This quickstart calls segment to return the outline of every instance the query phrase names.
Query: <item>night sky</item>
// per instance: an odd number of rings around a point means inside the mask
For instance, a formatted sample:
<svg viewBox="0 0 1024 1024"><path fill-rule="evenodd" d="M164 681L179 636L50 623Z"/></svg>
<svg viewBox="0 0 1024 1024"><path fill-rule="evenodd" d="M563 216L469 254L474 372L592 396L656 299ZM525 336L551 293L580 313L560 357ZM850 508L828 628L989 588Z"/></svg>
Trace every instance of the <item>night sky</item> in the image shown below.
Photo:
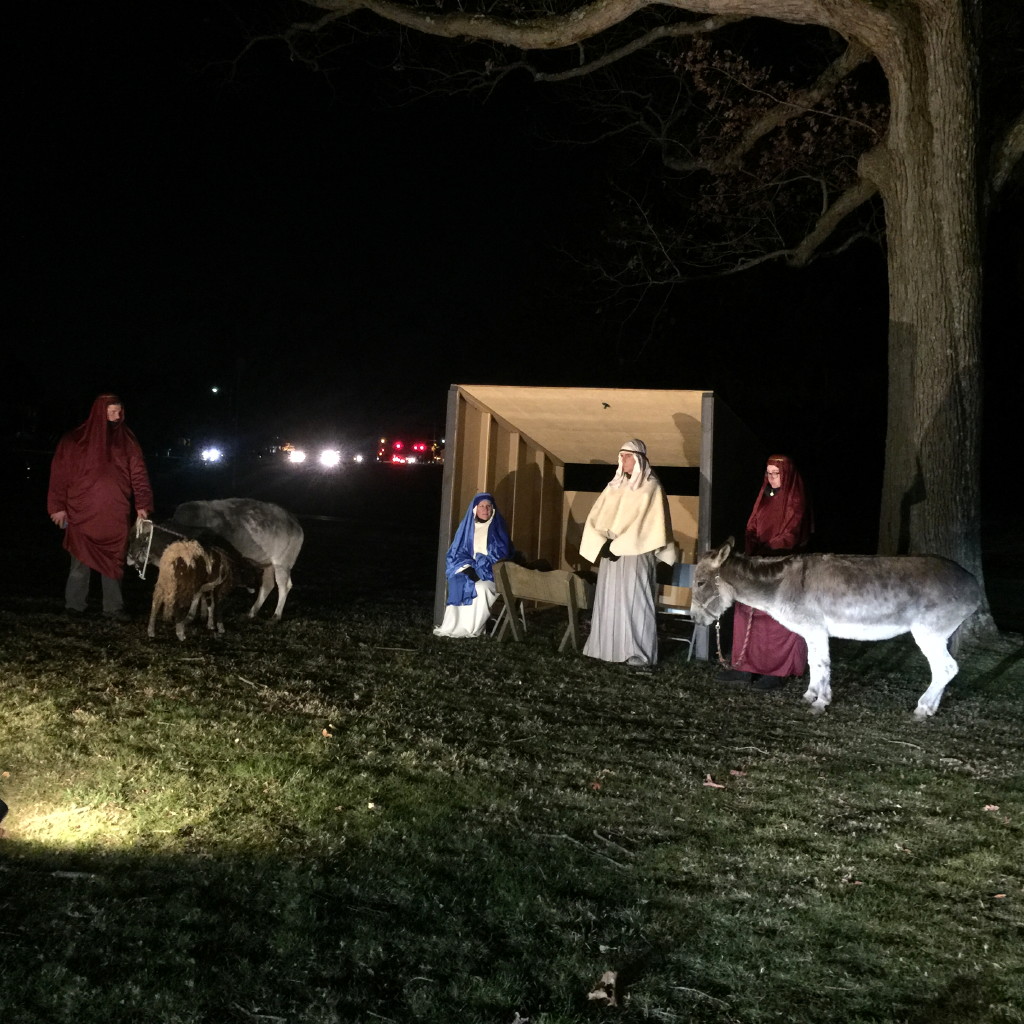
<svg viewBox="0 0 1024 1024"><path fill-rule="evenodd" d="M20 54L25 76L17 117L16 287L12 354L28 375L28 385L77 422L93 393L112 386L122 391L137 427L206 410L205 385L238 390L243 421L265 418L277 429L300 428L339 417L356 429L389 429L381 415L443 421L446 387L455 380L565 382L576 361L566 331L586 336L579 317L594 310L559 295L564 260L555 252L577 229L587 201L574 196L571 161L534 137L527 109L514 90L484 107L462 96L398 106L392 89L363 61L378 54L354 55L351 68L325 78L288 62L281 46L265 45L244 61L233 82L226 62L241 50L245 35L227 16L212 21L201 13L219 5L186 3L140 19L138 3L76 10L27 34L33 55Z"/></svg>
<svg viewBox="0 0 1024 1024"><path fill-rule="evenodd" d="M94 5L19 5L9 13L6 59L12 78L8 248L14 260L4 369L45 438L82 421L96 392L118 389L144 445L229 430L247 438L300 435L358 439L408 429L442 432L447 388L452 382L705 389L718 391L771 449L789 450L828 493L852 459L861 465L861 487L877 490L884 437L886 318L884 254L871 244L801 272L777 267L677 291L669 330L651 341L644 322L608 313L574 254L587 254L604 226L607 166L596 148L559 146L564 112L542 86L514 82L487 98L435 96L411 103L386 45L377 40L347 54L329 78L288 60L282 45L262 45L231 74L229 63L242 49L246 29L219 0L158 5L120 1ZM1004 221L993 236L1016 255L995 270L997 316L1020 311L1006 293L1020 254L1011 223ZM1020 369L1000 355L995 380Z"/></svg>

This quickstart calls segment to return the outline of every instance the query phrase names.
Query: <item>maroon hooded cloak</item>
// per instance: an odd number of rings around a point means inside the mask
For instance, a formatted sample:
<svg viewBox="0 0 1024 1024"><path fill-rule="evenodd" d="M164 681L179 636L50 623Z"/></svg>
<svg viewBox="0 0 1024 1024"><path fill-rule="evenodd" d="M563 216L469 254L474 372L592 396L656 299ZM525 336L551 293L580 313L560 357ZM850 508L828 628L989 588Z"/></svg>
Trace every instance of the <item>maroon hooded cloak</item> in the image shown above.
<svg viewBox="0 0 1024 1024"><path fill-rule="evenodd" d="M813 528L813 521L802 478L787 456L771 455L767 462L780 468L780 485L773 490L768 484L767 476L748 520L745 538L745 552L749 555L779 555L801 550L807 545ZM807 664L806 642L799 636L789 631L766 613L737 602L734 614L732 667L738 670L772 676L803 675Z"/></svg>
<svg viewBox="0 0 1024 1024"><path fill-rule="evenodd" d="M68 519L63 546L72 556L108 578L122 579L130 525L132 498L137 509L153 510L153 496L141 448L134 434L123 422L107 423L107 405L123 403L115 394L104 394L96 397L87 420L61 438L52 461L47 502L48 514L65 511Z"/></svg>

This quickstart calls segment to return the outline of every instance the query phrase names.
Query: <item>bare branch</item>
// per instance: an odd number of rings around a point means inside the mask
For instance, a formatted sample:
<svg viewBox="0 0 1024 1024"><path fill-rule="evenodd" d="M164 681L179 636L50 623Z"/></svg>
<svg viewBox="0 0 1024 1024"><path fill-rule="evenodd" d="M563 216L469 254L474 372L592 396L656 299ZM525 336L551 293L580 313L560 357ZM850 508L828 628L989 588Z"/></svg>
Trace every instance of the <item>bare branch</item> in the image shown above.
<svg viewBox="0 0 1024 1024"><path fill-rule="evenodd" d="M332 11L313 21L293 23L281 31L270 34L264 34L250 37L241 50L231 63L232 68L236 69L247 54L259 44L269 42L284 43L288 50L290 59L301 62L314 70L319 70L319 60L310 57L296 44L296 40L318 33L346 16L346 12Z"/></svg>

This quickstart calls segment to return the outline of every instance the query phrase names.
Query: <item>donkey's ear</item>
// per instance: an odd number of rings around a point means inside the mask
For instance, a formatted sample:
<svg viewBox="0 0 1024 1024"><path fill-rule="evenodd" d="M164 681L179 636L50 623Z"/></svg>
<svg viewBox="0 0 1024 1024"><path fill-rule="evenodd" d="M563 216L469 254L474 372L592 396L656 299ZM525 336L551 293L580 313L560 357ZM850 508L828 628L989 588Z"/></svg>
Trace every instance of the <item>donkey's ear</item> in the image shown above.
<svg viewBox="0 0 1024 1024"><path fill-rule="evenodd" d="M711 553L711 557L712 565L717 568L728 558L732 551L735 544L734 537L730 536L722 546Z"/></svg>

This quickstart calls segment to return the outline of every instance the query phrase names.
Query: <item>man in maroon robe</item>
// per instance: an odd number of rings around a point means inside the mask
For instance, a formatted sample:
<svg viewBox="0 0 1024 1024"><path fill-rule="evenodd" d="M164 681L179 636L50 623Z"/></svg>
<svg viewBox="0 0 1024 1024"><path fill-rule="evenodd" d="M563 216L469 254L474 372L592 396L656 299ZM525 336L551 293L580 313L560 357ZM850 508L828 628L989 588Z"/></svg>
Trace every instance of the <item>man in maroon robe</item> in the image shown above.
<svg viewBox="0 0 1024 1024"><path fill-rule="evenodd" d="M787 677L803 675L807 666L806 642L764 612L736 601L733 627L732 668L718 674L717 681L752 685L756 690L771 690L783 686ZM786 455L772 455L768 459L764 485L758 496L747 524L744 551L749 555L781 555L803 550L809 541L813 520L802 479L794 464Z"/></svg>
<svg viewBox="0 0 1024 1024"><path fill-rule="evenodd" d="M104 615L122 623L130 619L124 609L121 588L133 501L138 518L146 518L153 507L153 495L141 448L133 432L125 425L122 399L110 393L96 397L87 420L61 438L52 461L47 502L50 519L65 531L63 546L71 555L71 566L65 590L65 604L68 615L82 615L86 609L91 569L101 576Z"/></svg>

